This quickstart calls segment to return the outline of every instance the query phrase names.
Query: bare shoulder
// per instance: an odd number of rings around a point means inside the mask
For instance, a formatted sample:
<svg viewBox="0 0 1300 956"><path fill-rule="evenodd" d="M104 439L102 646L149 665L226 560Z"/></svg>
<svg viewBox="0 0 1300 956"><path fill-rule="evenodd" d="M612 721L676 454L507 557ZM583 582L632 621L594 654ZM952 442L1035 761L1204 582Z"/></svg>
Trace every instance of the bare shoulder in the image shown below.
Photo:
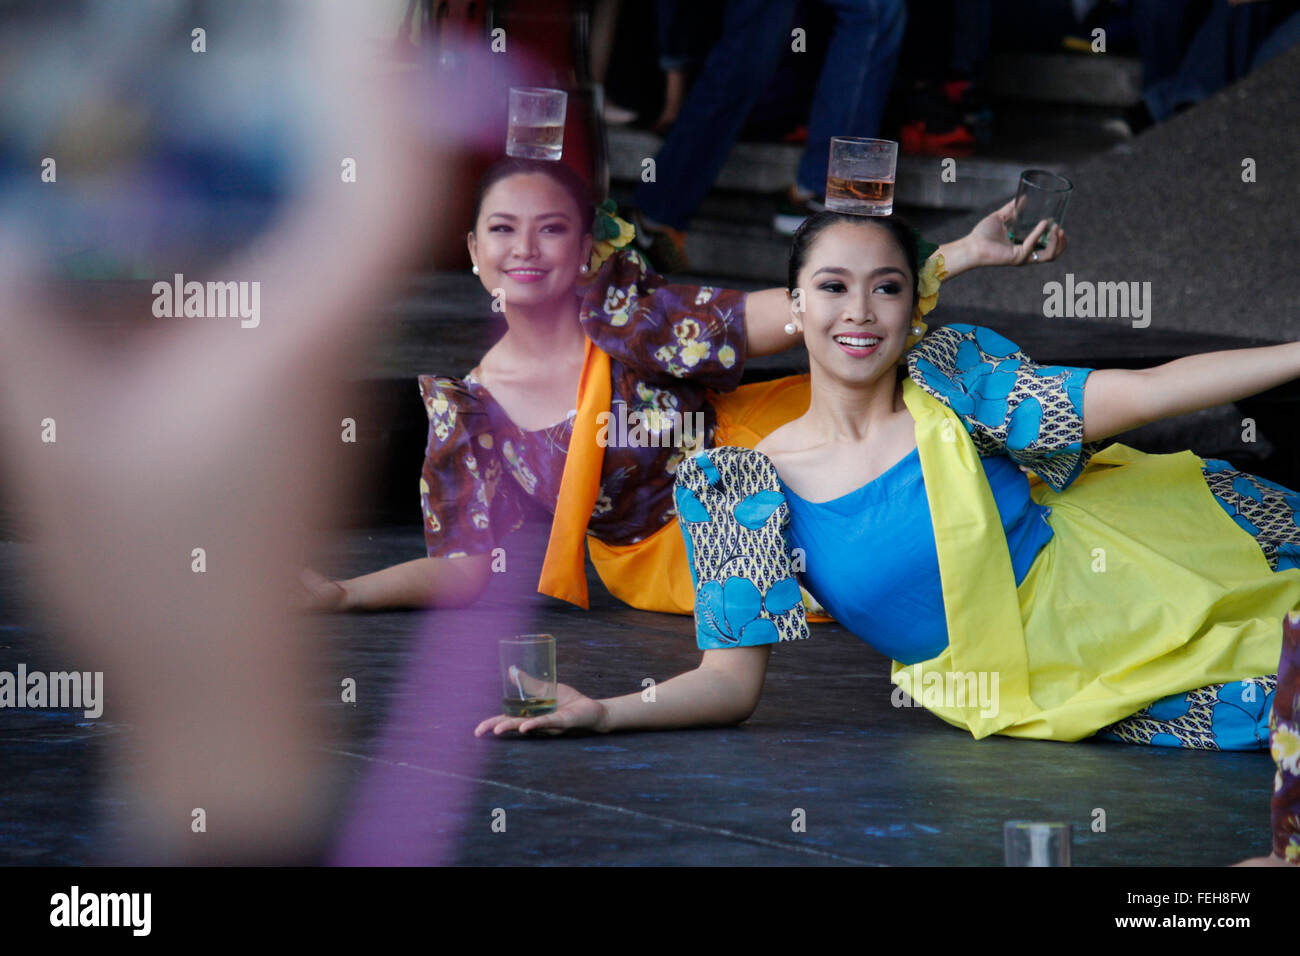
<svg viewBox="0 0 1300 956"><path fill-rule="evenodd" d="M784 457L798 450L798 432L796 427L798 419L780 426L757 443L754 450L763 454L775 462Z"/></svg>

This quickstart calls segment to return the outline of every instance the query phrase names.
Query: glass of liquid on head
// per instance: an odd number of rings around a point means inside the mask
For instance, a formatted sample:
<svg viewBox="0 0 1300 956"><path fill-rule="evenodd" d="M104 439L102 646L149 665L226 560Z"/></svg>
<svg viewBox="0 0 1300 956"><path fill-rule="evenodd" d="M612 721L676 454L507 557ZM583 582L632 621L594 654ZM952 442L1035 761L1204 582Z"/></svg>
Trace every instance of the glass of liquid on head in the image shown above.
<svg viewBox="0 0 1300 956"><path fill-rule="evenodd" d="M894 141L853 137L835 137L831 138L826 193L826 208L832 211L863 215L885 216L892 214L898 143Z"/></svg>
<svg viewBox="0 0 1300 956"><path fill-rule="evenodd" d="M556 708L557 688L555 638L550 634L530 634L499 640L502 687L502 713L514 717L532 717L553 712Z"/></svg>
<svg viewBox="0 0 1300 956"><path fill-rule="evenodd" d="M508 127L506 154L513 157L553 161L561 160L568 94L562 90L543 88L511 88L509 92Z"/></svg>

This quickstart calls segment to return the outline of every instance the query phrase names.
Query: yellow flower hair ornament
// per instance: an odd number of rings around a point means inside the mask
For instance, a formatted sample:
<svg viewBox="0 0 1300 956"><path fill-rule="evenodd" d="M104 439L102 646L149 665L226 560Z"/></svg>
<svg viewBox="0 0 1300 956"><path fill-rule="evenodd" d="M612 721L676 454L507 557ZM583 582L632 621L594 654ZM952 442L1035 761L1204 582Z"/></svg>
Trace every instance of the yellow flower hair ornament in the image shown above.
<svg viewBox="0 0 1300 956"><path fill-rule="evenodd" d="M937 252L937 247L930 245L935 251L925 260L925 264L918 273L917 292L917 300L913 313L911 323L912 327L921 329L919 335L910 331L904 347L910 348L922 339L929 326L922 319L936 306L940 284L947 276L943 254Z"/></svg>
<svg viewBox="0 0 1300 956"><path fill-rule="evenodd" d="M617 250L628 245L635 236L635 227L627 221L617 216L617 207L613 199L609 199L597 206L592 226L593 245L588 264L588 276L594 277L606 260Z"/></svg>

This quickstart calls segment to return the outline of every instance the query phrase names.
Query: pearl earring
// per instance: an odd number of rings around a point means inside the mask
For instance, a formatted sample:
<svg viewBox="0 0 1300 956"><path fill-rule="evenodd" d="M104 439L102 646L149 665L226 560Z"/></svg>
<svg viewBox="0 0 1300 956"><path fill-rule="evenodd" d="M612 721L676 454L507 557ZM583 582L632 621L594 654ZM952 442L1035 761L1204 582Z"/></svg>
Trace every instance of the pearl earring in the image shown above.
<svg viewBox="0 0 1300 956"><path fill-rule="evenodd" d="M476 265L472 265L472 273L475 275L479 275L480 273L479 267Z"/></svg>
<svg viewBox="0 0 1300 956"><path fill-rule="evenodd" d="M586 273L589 271L589 266L585 264L581 267L581 272Z"/></svg>
<svg viewBox="0 0 1300 956"><path fill-rule="evenodd" d="M912 325L912 334L918 336L922 335L924 331L923 327L919 325Z"/></svg>
<svg viewBox="0 0 1300 956"><path fill-rule="evenodd" d="M798 330L793 322L789 322L784 325L784 330L787 335L794 335Z"/></svg>

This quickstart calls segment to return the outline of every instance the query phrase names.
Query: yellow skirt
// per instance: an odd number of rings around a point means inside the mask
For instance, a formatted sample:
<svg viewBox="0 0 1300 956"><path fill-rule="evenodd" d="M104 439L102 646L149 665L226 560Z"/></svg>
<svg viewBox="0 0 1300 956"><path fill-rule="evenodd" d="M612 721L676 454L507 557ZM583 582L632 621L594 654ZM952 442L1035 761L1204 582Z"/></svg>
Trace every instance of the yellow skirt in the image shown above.
<svg viewBox="0 0 1300 956"><path fill-rule="evenodd" d="M1300 569L1273 572L1253 536L1238 526L1218 504L1202 476L1201 459L1190 452L1153 456L1117 443L1102 449L1069 488L1057 493L1035 479L1031 484L1031 497L1052 509L1048 519L1054 532L1016 591L1023 623L1027 697L1002 693L1001 712L1018 716L1009 724L989 725L948 701L926 706L948 722L984 737L989 731L1016 737L1070 741L1081 739L1163 697L1207 685L1273 674L1279 664L1283 616L1300 604ZM954 671L951 646L936 658L908 668L895 662L894 675L909 669L914 687L924 673ZM977 652L964 656L961 670L1004 670L1005 664Z"/></svg>
<svg viewBox="0 0 1300 956"><path fill-rule="evenodd" d="M587 536L588 551L597 573L611 594L626 604L644 610L691 615L694 608L694 586L681 532L676 521L672 521L641 541L621 546L610 545ZM742 386L729 393L709 393L710 402L718 415L713 441L715 446L730 445L753 449L761 439L806 412L810 399L809 376L805 374ZM809 620L831 620L826 616L810 615Z"/></svg>

